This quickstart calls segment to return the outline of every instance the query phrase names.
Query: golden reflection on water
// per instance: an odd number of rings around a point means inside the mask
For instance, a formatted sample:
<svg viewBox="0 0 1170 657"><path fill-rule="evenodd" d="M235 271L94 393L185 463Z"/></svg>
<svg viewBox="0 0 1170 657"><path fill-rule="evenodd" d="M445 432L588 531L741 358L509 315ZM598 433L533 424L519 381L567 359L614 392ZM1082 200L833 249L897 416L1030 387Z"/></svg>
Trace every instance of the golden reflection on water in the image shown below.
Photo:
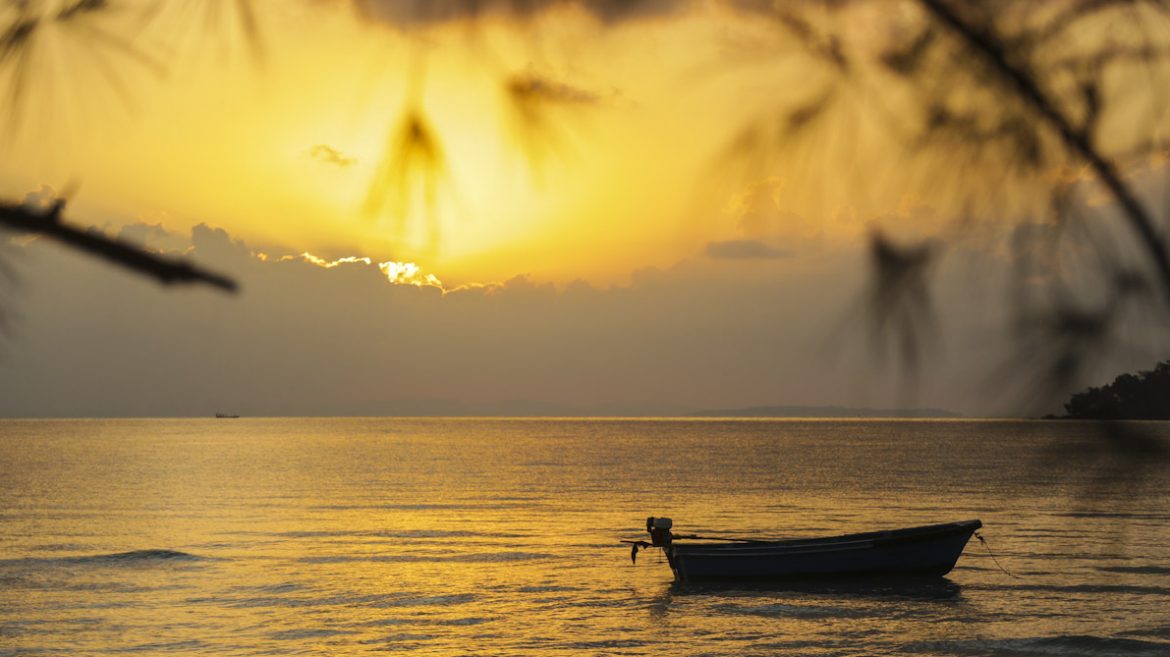
<svg viewBox="0 0 1170 657"><path fill-rule="evenodd" d="M1156 651L1170 639L1162 610L1170 590L1166 480L1148 482L1142 493L1084 500L1090 473L1041 467L1038 448L1085 429L1069 423L317 419L241 420L28 421L0 423L3 536L0 540L0 631L5 649L96 654L125 650L239 654L304 652L338 654L407 649L434 654L588 654L901 653L1117 651L1127 646ZM797 536L844 532L980 517L998 559L1022 578L1012 579L973 540L950 579L926 584L678 585L658 551L644 552L634 566L619 538L641 538L645 515L673 515L678 532Z"/></svg>

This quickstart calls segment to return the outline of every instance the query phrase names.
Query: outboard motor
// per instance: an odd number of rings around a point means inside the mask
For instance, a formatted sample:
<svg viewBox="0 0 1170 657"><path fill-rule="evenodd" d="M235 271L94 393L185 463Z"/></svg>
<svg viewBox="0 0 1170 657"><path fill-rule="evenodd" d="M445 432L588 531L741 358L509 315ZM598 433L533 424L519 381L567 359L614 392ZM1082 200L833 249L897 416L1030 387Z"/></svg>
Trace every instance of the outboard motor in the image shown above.
<svg viewBox="0 0 1170 657"><path fill-rule="evenodd" d="M652 546L661 547L670 546L673 537L671 533L672 521L670 518L660 517L662 518L649 517L647 520L647 531L650 533Z"/></svg>

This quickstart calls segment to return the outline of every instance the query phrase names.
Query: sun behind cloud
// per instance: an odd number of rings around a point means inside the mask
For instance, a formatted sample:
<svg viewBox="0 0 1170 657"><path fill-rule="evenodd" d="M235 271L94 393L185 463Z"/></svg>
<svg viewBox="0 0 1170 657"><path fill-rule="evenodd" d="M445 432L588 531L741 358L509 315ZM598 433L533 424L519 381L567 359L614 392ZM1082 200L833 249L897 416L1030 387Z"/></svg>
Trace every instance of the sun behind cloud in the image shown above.
<svg viewBox="0 0 1170 657"><path fill-rule="evenodd" d="M385 261L376 263L370 257L345 257L334 260L326 260L306 252L296 256L283 256L277 261L286 261L299 259L326 269L331 269L345 265L353 265L376 266L386 277L389 282L396 285L428 286L443 289L443 284L435 275L423 272L417 264L410 262Z"/></svg>

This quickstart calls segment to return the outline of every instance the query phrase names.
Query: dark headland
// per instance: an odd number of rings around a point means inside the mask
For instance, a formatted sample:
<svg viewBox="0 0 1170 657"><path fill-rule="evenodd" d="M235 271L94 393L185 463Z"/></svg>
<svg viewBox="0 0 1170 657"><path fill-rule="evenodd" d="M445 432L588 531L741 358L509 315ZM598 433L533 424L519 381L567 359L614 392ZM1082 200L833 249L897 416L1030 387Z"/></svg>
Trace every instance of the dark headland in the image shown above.
<svg viewBox="0 0 1170 657"><path fill-rule="evenodd" d="M1091 387L1072 396L1064 405L1065 416L1048 416L1054 419L1124 420L1170 420L1170 361L1161 361L1151 370L1122 374L1116 377L1113 382L1099 387Z"/></svg>

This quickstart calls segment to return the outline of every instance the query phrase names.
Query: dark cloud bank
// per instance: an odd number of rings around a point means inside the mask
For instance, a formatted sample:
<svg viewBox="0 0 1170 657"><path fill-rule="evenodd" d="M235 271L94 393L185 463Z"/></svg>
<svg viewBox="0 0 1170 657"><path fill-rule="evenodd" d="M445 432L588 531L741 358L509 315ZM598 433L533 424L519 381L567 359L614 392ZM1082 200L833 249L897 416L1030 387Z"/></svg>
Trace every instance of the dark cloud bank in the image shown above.
<svg viewBox="0 0 1170 657"><path fill-rule="evenodd" d="M731 240L708 243L705 250L708 256L715 259L775 259L789 257L791 253L774 247L757 240Z"/></svg>
<svg viewBox="0 0 1170 657"><path fill-rule="evenodd" d="M890 374L874 368L852 313L864 282L858 255L778 258L753 246L728 246L730 261L701 256L670 269L639 271L628 285L600 289L580 281L560 288L518 277L500 284L443 291L433 286L391 285L377 266L354 262L327 269L300 259L262 258L223 231L199 225L187 239L149 226L130 226L122 234L162 250L181 251L199 263L236 275L244 289L237 297L198 289L167 290L39 241L16 251L22 282L10 302L19 317L0 354L0 416L203 416L222 411L253 415L564 414L674 414L714 408L778 405L905 406L907 399ZM972 363L986 362L992 336L971 329L948 340L953 348L922 374L920 393L911 403L978 414L981 402L972 393L982 383ZM941 303L942 323L962 327L981 314L966 295L961 308Z"/></svg>

